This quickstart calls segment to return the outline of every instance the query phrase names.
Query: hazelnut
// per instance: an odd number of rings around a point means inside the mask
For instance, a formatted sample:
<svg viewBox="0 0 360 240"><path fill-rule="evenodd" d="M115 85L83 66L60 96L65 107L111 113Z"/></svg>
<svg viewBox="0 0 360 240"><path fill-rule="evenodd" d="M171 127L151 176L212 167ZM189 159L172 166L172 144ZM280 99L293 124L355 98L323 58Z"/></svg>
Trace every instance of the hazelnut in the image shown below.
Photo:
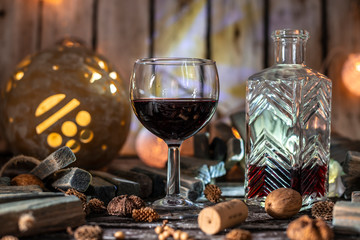
<svg viewBox="0 0 360 240"><path fill-rule="evenodd" d="M187 240L189 238L189 234L186 232L182 232L180 235L180 240Z"/></svg>
<svg viewBox="0 0 360 240"><path fill-rule="evenodd" d="M303 216L293 221L289 224L286 232L289 239L294 240L330 240L334 238L334 235L332 231L328 225L321 219L316 219L314 220L309 217L306 215Z"/></svg>
<svg viewBox="0 0 360 240"><path fill-rule="evenodd" d="M182 231L180 230L176 230L173 235L173 238L176 240L180 240L180 238Z"/></svg>
<svg viewBox="0 0 360 240"><path fill-rule="evenodd" d="M125 239L125 235L122 231L118 231L114 233L114 236L116 240L120 240Z"/></svg>
<svg viewBox="0 0 360 240"><path fill-rule="evenodd" d="M226 240L251 240L252 238L252 236L250 232L246 230L240 229L233 229L227 234L226 235Z"/></svg>
<svg viewBox="0 0 360 240"><path fill-rule="evenodd" d="M296 191L290 188L280 188L273 191L266 197L265 204L265 210L268 214L274 218L280 219L284 219L292 217L298 213L302 206L302 198L300 194Z"/></svg>
<svg viewBox="0 0 360 240"><path fill-rule="evenodd" d="M164 229L163 228L162 226L157 226L155 229L155 233L158 234L162 233Z"/></svg>

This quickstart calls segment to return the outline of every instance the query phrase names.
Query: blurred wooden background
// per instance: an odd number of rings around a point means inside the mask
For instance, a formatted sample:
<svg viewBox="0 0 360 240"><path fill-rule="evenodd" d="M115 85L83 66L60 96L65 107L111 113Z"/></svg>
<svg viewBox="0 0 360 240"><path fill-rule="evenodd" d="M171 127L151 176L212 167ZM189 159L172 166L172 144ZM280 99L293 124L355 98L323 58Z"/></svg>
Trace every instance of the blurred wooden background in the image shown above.
<svg viewBox="0 0 360 240"><path fill-rule="evenodd" d="M245 83L248 76L272 64L273 60L271 32L276 29L288 28L307 29L311 35L307 48L307 65L328 75L333 81L333 91L332 130L353 139L360 139L360 98L350 94L341 82L341 70L348 53L360 52L360 0L190 0L8 0L0 0L0 83L4 83L13 72L17 63L26 56L51 46L68 35L84 41L88 47L105 56L117 68L127 85L134 61L138 58L153 56L173 56L209 58L217 61L221 85L221 95L218 114L225 117L230 113L244 109ZM132 150L130 144L123 151L130 154ZM5 145L0 136L1 150L6 150Z"/></svg>

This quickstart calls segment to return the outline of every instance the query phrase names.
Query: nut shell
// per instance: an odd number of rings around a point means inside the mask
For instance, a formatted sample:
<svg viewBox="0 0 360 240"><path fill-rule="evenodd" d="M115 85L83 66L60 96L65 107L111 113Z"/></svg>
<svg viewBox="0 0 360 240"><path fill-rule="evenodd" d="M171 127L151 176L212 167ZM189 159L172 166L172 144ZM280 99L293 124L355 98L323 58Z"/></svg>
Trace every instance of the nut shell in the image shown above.
<svg viewBox="0 0 360 240"><path fill-rule="evenodd" d="M314 220L307 216L308 215L304 215L299 218L293 221L289 224L286 232L289 239L294 240L330 240L334 238L334 235L332 231L328 225L321 219L316 219Z"/></svg>
<svg viewBox="0 0 360 240"><path fill-rule="evenodd" d="M274 218L279 219L286 219L292 217L298 213L302 206L302 198L300 194L296 191L290 188L280 188L271 192L267 197L265 201L265 210L268 214Z"/></svg>
<svg viewBox="0 0 360 240"><path fill-rule="evenodd" d="M39 185L43 190L45 187L41 179L36 176L32 174L21 174L19 175L18 175L11 180L11 185L18 186Z"/></svg>
<svg viewBox="0 0 360 240"><path fill-rule="evenodd" d="M125 217L129 217L132 215L132 211L135 209L139 209L145 207L145 203L142 199L137 196L133 195L127 196L129 195L122 195L114 198L110 201L107 207L108 214L111 215L121 216Z"/></svg>

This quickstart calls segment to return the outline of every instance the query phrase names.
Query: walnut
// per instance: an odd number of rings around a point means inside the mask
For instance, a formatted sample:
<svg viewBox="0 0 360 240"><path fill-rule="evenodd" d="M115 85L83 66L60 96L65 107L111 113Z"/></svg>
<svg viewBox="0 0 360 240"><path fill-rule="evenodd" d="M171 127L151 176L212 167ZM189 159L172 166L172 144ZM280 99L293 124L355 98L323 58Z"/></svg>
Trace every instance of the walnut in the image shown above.
<svg viewBox="0 0 360 240"><path fill-rule="evenodd" d="M101 240L103 231L102 230L99 226L84 225L77 228L74 233L74 238L77 240Z"/></svg>
<svg viewBox="0 0 360 240"><path fill-rule="evenodd" d="M89 201L86 205L86 211L84 211L88 214L93 213L101 213L105 211L106 209L104 202L96 198L94 198L90 200Z"/></svg>
<svg viewBox="0 0 360 240"><path fill-rule="evenodd" d="M39 185L42 189L46 189L45 188L44 184L41 179L36 176L32 174L21 174L19 175L18 175L11 180L11 185L18 186Z"/></svg>
<svg viewBox="0 0 360 240"><path fill-rule="evenodd" d="M251 240L252 238L251 233L249 231L241 229L233 229L227 234L225 239L228 240Z"/></svg>
<svg viewBox="0 0 360 240"><path fill-rule="evenodd" d="M114 198L110 201L107 207L108 214L113 215L128 217L132 215L133 208L134 209L139 209L143 207L145 207L145 202L140 198L134 195L129 196L127 195L122 195Z"/></svg>
<svg viewBox="0 0 360 240"><path fill-rule="evenodd" d="M332 231L328 225L321 219L317 219L313 220L309 216L305 215L291 222L288 226L287 231L287 235L289 239L294 240L330 240L334 238L334 235Z"/></svg>
<svg viewBox="0 0 360 240"><path fill-rule="evenodd" d="M334 205L334 203L330 201L321 201L323 202L318 202L314 204L313 205L311 211L312 216L316 218L321 218L321 219L329 221L332 220L332 213Z"/></svg>
<svg viewBox="0 0 360 240"><path fill-rule="evenodd" d="M158 213L153 209L149 207L145 207L145 208L138 209L134 209L132 213L132 218L136 221L146 222L150 222L157 221L160 217Z"/></svg>
<svg viewBox="0 0 360 240"><path fill-rule="evenodd" d="M222 192L219 187L213 184L209 184L207 185L206 186L204 192L205 197L211 202L216 203L220 201L221 196Z"/></svg>
<svg viewBox="0 0 360 240"><path fill-rule="evenodd" d="M265 210L268 214L274 218L280 219L284 219L292 217L298 213L302 206L302 198L300 194L296 191L290 188L280 188L275 190L268 194L265 201Z"/></svg>

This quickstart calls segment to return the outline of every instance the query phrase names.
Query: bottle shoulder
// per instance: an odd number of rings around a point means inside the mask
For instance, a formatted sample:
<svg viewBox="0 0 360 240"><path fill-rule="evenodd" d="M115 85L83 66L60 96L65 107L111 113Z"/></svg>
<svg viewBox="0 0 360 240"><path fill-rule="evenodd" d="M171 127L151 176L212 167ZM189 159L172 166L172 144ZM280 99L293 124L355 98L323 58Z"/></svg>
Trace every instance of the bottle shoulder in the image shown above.
<svg viewBox="0 0 360 240"><path fill-rule="evenodd" d="M276 64L272 66L252 75L247 79L250 81L261 81L265 80L270 81L277 81L281 80L288 81L296 81L303 80L320 79L327 82L331 85L331 81L328 77L321 73L304 65L300 64Z"/></svg>

